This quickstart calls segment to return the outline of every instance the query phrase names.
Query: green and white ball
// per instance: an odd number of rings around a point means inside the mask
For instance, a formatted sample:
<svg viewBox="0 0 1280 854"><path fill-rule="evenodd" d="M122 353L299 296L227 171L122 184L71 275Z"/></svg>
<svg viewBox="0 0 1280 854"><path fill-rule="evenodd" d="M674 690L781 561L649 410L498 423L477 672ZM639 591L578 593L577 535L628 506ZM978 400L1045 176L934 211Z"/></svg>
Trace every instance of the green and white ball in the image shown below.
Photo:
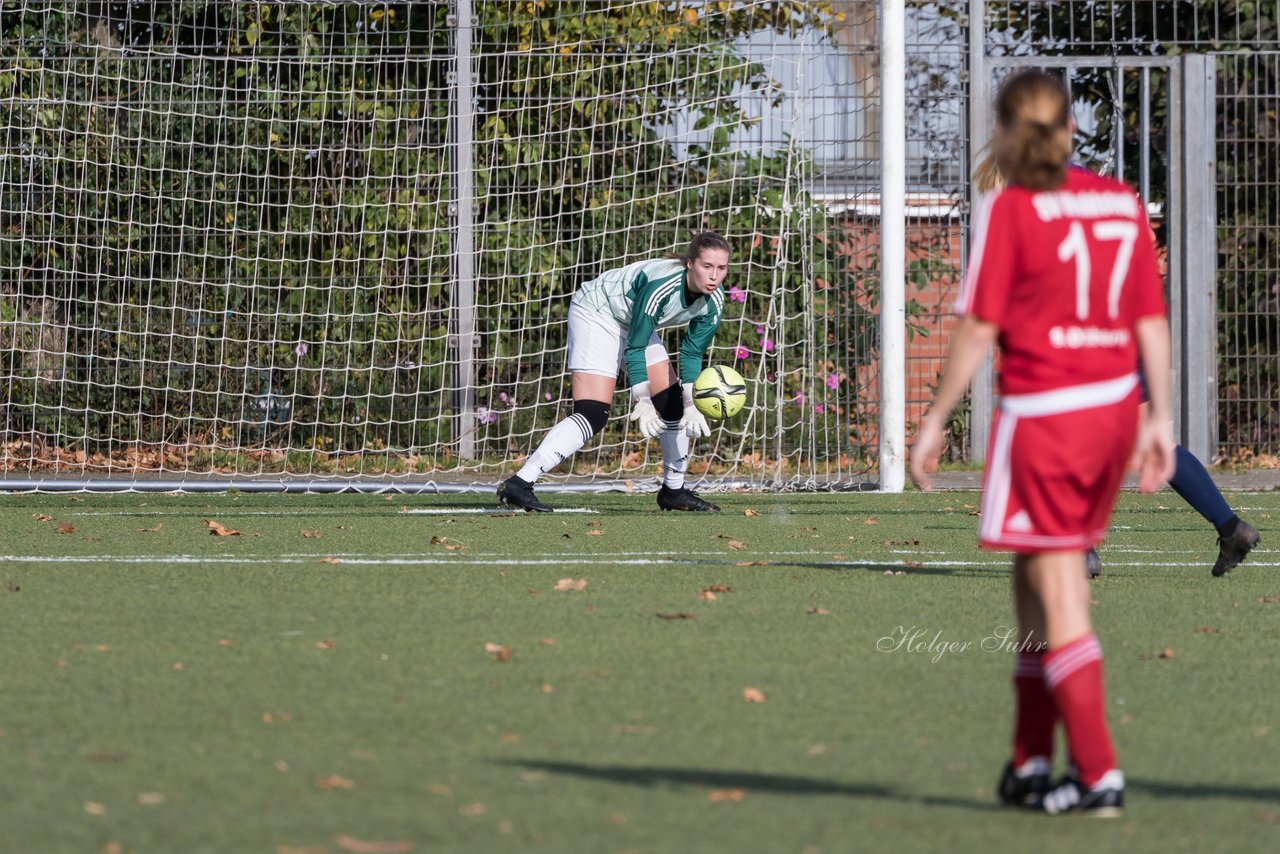
<svg viewBox="0 0 1280 854"><path fill-rule="evenodd" d="M710 419L721 420L734 416L742 409L746 401L746 387L742 376L733 368L725 366L712 366L703 370L696 379L693 386L693 394L694 404L703 415Z"/></svg>

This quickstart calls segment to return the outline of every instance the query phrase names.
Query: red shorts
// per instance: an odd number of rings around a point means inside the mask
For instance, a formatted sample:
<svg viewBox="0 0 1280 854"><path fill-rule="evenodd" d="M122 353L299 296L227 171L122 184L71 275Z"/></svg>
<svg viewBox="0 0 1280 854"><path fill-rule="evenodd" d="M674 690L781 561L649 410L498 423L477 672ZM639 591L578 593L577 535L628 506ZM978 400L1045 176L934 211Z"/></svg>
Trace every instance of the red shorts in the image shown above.
<svg viewBox="0 0 1280 854"><path fill-rule="evenodd" d="M1119 379L1036 394L1005 396L995 418L984 481L979 540L983 548L1028 553L1059 551L1083 551L1102 542L1136 437L1140 396L1135 376L1131 375Z"/></svg>

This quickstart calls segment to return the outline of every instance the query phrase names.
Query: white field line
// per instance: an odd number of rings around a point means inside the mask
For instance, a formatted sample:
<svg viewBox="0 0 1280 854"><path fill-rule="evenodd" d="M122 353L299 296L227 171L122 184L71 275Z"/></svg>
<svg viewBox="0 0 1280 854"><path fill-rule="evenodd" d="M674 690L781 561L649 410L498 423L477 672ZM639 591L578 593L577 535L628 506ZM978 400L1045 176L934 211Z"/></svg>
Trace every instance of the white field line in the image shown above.
<svg viewBox="0 0 1280 854"><path fill-rule="evenodd" d="M240 511L233 508L219 508L209 511L209 515L220 515L229 517L256 516L277 517L296 516L300 517L323 516L351 516L352 510L260 511ZM386 515L495 515L517 515L522 511L496 508L458 508L454 509L440 508L404 509L397 508ZM74 511L61 515L82 516L164 516L179 514L188 515L191 511L186 508L176 507L171 510ZM599 515L601 511L585 508L557 508L554 513L565 514L590 514Z"/></svg>
<svg viewBox="0 0 1280 854"><path fill-rule="evenodd" d="M350 555L336 558L343 564L366 566L538 566L542 565L561 566L587 565L596 566L660 565L718 562L736 562L736 555L714 552L695 557L687 554L677 557L617 557L598 555L539 555L526 558L466 556L409 556L397 557ZM144 555L126 556L92 555L66 556L0 555L0 563L128 565L136 564L267 565L315 564L330 554L300 556L254 556ZM920 569L918 562L883 560L838 560L816 552L757 553L750 555L754 560L762 557L807 558L809 562L838 567L900 566L909 569ZM923 569L942 567L1007 568L1008 561L941 560L925 562ZM1197 569L1202 568L1202 563L1166 562L1130 562L1108 561L1106 565L1112 567L1151 567ZM1280 562L1249 561L1248 567L1280 567ZM794 562L783 559L775 562L781 566ZM719 558L711 562L705 558Z"/></svg>

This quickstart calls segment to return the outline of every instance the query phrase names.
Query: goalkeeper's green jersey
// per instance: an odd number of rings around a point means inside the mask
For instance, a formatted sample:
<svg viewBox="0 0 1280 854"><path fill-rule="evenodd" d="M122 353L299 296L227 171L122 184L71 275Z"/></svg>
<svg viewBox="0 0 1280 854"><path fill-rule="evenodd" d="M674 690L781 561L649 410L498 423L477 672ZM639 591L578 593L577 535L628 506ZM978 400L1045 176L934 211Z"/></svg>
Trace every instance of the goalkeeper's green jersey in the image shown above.
<svg viewBox="0 0 1280 854"><path fill-rule="evenodd" d="M683 325L688 325L679 350L679 375L682 383L692 383L702 369L705 356L711 344L723 314L723 289L719 288L711 294L688 301L687 268L681 259L658 259L640 262L608 271L581 286L573 297L573 302L585 308L611 318L627 332L625 359L629 380L632 385L645 381L647 376L644 351L654 330Z"/></svg>

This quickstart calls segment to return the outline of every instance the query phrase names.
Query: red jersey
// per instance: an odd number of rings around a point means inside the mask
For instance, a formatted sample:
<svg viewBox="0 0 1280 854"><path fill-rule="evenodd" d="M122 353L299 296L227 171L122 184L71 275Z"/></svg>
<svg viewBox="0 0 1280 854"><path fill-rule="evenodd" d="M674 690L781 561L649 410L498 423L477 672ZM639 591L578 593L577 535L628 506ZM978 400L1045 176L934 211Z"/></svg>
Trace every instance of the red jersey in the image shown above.
<svg viewBox="0 0 1280 854"><path fill-rule="evenodd" d="M1133 372L1138 362L1135 323L1143 317L1167 315L1153 236L1142 204L1128 185L1070 166L1064 184L1052 191L1036 192L1015 185L986 199L976 220L973 248L956 311L999 326L1002 395L1025 394L1118 378Z"/></svg>

